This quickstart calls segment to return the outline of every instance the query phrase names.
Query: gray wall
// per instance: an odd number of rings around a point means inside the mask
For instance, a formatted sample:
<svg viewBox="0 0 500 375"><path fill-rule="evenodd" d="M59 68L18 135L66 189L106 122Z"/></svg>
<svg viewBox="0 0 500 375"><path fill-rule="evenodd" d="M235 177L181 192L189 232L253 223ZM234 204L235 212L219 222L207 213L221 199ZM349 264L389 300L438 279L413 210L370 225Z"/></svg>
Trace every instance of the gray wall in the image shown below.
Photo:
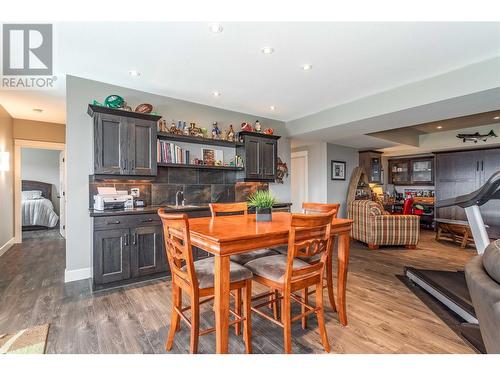
<svg viewBox="0 0 500 375"><path fill-rule="evenodd" d="M327 181L327 203L342 203L338 217L347 217L346 210L346 202L348 187L351 175L355 167L359 166L359 157L358 150L353 148L332 144L327 144L327 166L328 170ZM346 161L346 181L331 180L331 160Z"/></svg>
<svg viewBox="0 0 500 375"><path fill-rule="evenodd" d="M52 185L52 201L56 213L59 214L59 200L57 197L59 194L59 159L60 151L54 150L37 149L29 148L22 148L21 153L21 176L22 180L30 180L48 183Z"/></svg>
<svg viewBox="0 0 500 375"><path fill-rule="evenodd" d="M0 213L0 251L8 241L12 240L14 236L14 201L13 172L13 153L14 149L13 144L13 119L5 109L0 104L0 152L10 152L10 171L0 171ZM6 248L3 249L5 252Z"/></svg>
<svg viewBox="0 0 500 375"><path fill-rule="evenodd" d="M84 274L84 270L91 267L91 222L88 211L88 177L92 172L92 120L86 113L88 104L95 99L102 102L107 95L116 94L123 96L132 107L144 102L151 103L154 107L156 112L160 114L169 122L173 119L189 122L196 122L198 126L210 128L213 121L217 121L222 129L228 128L229 124L233 124L236 130L242 122L253 122L258 119L264 127L272 127L278 135L286 136L285 123L252 115L235 112L138 91L72 76L67 76L66 87L67 118L66 133L67 155L67 214L66 271L82 270L78 275ZM290 201L290 182L288 178L283 185L273 184L269 187L281 201ZM283 136L279 143L279 156L290 166L290 158L289 141Z"/></svg>

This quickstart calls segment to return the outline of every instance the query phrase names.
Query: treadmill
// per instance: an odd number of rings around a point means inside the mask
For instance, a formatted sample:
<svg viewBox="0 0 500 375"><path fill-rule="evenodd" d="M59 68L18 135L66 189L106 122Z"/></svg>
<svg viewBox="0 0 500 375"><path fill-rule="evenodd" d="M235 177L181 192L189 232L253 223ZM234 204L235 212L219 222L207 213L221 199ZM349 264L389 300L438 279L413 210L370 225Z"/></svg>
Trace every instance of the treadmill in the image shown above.
<svg viewBox="0 0 500 375"><path fill-rule="evenodd" d="M478 351L485 352L479 329L479 323L476 316L463 271L446 271L440 270L418 269L411 267L405 267L404 272L407 278L430 294L466 322L461 325L461 333ZM475 242L477 253L482 254L490 242L486 227L483 221L479 207L492 199L500 199L500 170L490 177L482 187L471 193L457 197L436 202L435 208L455 206L463 207Z"/></svg>

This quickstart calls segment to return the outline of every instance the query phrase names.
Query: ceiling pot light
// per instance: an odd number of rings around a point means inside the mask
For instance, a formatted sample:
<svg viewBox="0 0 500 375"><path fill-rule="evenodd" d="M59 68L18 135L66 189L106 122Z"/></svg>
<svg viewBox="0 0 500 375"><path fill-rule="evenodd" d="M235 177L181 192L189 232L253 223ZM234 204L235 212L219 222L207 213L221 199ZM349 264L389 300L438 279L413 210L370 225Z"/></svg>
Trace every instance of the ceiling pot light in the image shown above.
<svg viewBox="0 0 500 375"><path fill-rule="evenodd" d="M212 94L214 97L218 97L222 95L221 94L219 91L213 91Z"/></svg>
<svg viewBox="0 0 500 375"><path fill-rule="evenodd" d="M223 28L221 24L219 23L212 23L209 27L210 31L214 33L221 33L223 30Z"/></svg>
<svg viewBox="0 0 500 375"><path fill-rule="evenodd" d="M496 116L495 115L494 120L499 120L500 118L500 116Z"/></svg>
<svg viewBox="0 0 500 375"><path fill-rule="evenodd" d="M269 47L263 47L261 50L263 54L267 54L268 55L273 53L274 51L274 49L273 48L268 46Z"/></svg>
<svg viewBox="0 0 500 375"><path fill-rule="evenodd" d="M43 109L37 108L33 108L33 111L38 113L42 113L43 111Z"/></svg>
<svg viewBox="0 0 500 375"><path fill-rule="evenodd" d="M310 64L304 64L302 67L303 70L307 71L312 69L312 65Z"/></svg>
<svg viewBox="0 0 500 375"><path fill-rule="evenodd" d="M442 126L437 126L437 129L442 129L444 127Z"/></svg>
<svg viewBox="0 0 500 375"><path fill-rule="evenodd" d="M270 105L270 110L273 111L277 108L276 107L272 105L271 107Z"/></svg>
<svg viewBox="0 0 500 375"><path fill-rule="evenodd" d="M135 70L130 70L129 73L129 75L133 77L137 77L141 75L141 73Z"/></svg>

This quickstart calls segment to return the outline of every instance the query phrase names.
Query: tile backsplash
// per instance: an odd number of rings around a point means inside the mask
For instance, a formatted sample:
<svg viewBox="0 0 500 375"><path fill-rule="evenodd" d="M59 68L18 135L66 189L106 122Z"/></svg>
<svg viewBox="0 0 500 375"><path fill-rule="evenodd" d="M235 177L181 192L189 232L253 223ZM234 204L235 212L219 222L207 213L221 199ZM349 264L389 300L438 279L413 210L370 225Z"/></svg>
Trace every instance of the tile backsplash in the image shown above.
<svg viewBox="0 0 500 375"><path fill-rule="evenodd" d="M150 182L129 180L118 181L112 180L89 181L89 208L93 207L93 197L97 192L97 188L103 186L114 187L118 190L126 190L129 194L131 188L139 188L140 194L139 199L143 199L147 205L160 206L170 204L175 204L175 196L177 191L182 190L184 194L185 204L207 204L213 202L226 202L245 201L255 190L268 190L268 184L256 182L236 182L236 172L232 171L208 170L189 168L158 168L158 176Z"/></svg>

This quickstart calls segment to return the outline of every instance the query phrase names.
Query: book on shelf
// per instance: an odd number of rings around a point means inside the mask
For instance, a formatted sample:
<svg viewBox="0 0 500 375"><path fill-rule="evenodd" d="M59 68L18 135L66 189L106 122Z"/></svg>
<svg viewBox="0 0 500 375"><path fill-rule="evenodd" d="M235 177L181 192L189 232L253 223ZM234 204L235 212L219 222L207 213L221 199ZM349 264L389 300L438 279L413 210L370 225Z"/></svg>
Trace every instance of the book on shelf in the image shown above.
<svg viewBox="0 0 500 375"><path fill-rule="evenodd" d="M170 142L163 140L157 140L157 161L161 163L178 164L190 164L190 151L182 148Z"/></svg>

